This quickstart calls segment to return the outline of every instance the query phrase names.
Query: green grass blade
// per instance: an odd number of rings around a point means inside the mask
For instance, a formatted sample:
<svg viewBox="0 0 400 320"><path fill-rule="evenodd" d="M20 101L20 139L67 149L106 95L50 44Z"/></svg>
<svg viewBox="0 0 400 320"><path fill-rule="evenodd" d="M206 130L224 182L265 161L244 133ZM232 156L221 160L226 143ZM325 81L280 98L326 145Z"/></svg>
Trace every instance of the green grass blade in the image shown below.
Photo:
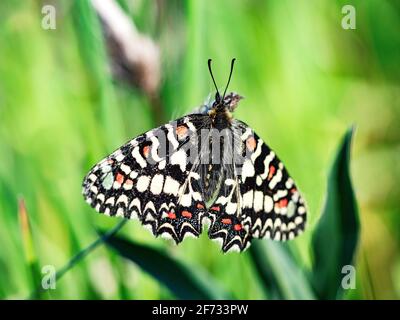
<svg viewBox="0 0 400 320"><path fill-rule="evenodd" d="M31 230L29 214L23 197L20 197L18 204L18 210L20 225L22 239L25 257L27 267L28 267L32 281L32 287L37 287L40 283L40 270L34 244L32 230ZM40 298L40 294L36 295L36 298Z"/></svg>
<svg viewBox="0 0 400 320"><path fill-rule="evenodd" d="M353 133L353 127L347 131L339 149L329 175L327 197L325 205L322 214L312 238L312 245L314 256L313 275L312 273L313 284L319 298L324 299L337 299L342 297L343 293L343 289L341 283L343 277L342 270L343 266L352 264L359 236L359 225L358 210L350 176L350 150Z"/></svg>
<svg viewBox="0 0 400 320"><path fill-rule="evenodd" d="M77 254L63 267L61 269L57 271L56 276L57 280L58 280L75 265L84 258L96 248L120 230L125 224L128 220L121 220L115 227L98 238L84 249L82 250Z"/></svg>
<svg viewBox="0 0 400 320"><path fill-rule="evenodd" d="M249 250L253 260L256 270L257 270L266 292L271 299L315 299L314 295L307 279L301 268L295 261L286 244L269 241L254 241Z"/></svg>
<svg viewBox="0 0 400 320"><path fill-rule="evenodd" d="M189 266L180 261L170 257L165 253L153 248L135 243L119 237L114 236L107 239L106 243L119 253L123 257L135 263L163 284L179 299L227 299L229 297L210 275L205 274L205 271L199 270L199 266Z"/></svg>
<svg viewBox="0 0 400 320"><path fill-rule="evenodd" d="M90 244L86 247L80 251L74 256L62 267L56 272L56 280L58 281L70 270L79 262L81 261L89 254L95 249L105 242L108 238L112 236L120 230L125 224L129 220L122 220L113 228L107 232L103 234ZM31 293L29 299L34 299L43 291L42 287L38 287L36 290Z"/></svg>

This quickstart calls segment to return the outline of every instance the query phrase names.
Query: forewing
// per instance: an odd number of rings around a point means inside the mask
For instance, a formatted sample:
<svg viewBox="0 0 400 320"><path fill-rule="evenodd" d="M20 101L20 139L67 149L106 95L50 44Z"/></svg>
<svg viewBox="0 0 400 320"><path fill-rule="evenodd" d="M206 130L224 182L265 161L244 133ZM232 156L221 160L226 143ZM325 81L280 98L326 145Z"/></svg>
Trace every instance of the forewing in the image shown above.
<svg viewBox="0 0 400 320"><path fill-rule="evenodd" d="M197 146L197 135L200 129L208 125L208 117L200 114L193 114L182 118L148 132L130 141L94 166L83 180L83 194L87 202L100 213L112 216L117 216L130 219L137 216L144 226L149 226L154 235L160 235L173 238L177 243L181 242L186 235L198 236L202 229L201 222L205 206L199 184L200 177L194 165L195 161L190 158Z"/></svg>

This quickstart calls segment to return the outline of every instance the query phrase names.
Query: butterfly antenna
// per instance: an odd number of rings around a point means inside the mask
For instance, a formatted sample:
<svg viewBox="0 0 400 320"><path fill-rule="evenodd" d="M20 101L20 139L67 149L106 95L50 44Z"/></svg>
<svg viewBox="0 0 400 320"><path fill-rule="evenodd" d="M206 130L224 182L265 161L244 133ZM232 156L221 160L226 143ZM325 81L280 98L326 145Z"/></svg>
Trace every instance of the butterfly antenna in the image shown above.
<svg viewBox="0 0 400 320"><path fill-rule="evenodd" d="M234 57L231 62L231 67L229 76L227 84L225 88L222 100L225 98L225 95L231 79L232 73L233 73L234 63L236 59Z"/></svg>
<svg viewBox="0 0 400 320"><path fill-rule="evenodd" d="M214 85L216 89L217 95L216 94L217 99L215 100L220 100L220 95L215 81L212 71L211 67L211 63L212 59L208 59L208 65L209 71L213 81Z"/></svg>

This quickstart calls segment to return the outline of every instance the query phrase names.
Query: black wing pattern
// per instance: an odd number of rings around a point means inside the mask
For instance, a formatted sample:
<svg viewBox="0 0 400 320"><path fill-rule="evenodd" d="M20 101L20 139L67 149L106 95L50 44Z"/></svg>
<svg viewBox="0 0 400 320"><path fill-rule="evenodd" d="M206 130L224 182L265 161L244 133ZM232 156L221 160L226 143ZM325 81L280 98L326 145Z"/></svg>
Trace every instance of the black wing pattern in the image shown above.
<svg viewBox="0 0 400 320"><path fill-rule="evenodd" d="M205 205L199 183L200 178L195 161L189 161L191 148L196 148L198 144L196 140L197 131L209 124L209 116L200 114L192 114L147 132L130 141L94 166L83 180L83 195L87 202L98 212L111 216L117 216L130 219L137 217L144 226L149 226L155 236L165 236L173 239L177 243L181 242L186 235L198 236L202 229L202 217L206 213Z"/></svg>
<svg viewBox="0 0 400 320"><path fill-rule="evenodd" d="M222 251L236 250L243 251L249 246L252 238L268 238L279 241L291 240L304 230L306 222L306 209L304 201L292 179L280 160L276 155L251 128L241 121L233 120L233 134L240 142L236 151L242 154L244 161L238 164L224 164L221 175L223 176L219 193L209 210L211 222L209 230L209 238L222 241Z"/></svg>

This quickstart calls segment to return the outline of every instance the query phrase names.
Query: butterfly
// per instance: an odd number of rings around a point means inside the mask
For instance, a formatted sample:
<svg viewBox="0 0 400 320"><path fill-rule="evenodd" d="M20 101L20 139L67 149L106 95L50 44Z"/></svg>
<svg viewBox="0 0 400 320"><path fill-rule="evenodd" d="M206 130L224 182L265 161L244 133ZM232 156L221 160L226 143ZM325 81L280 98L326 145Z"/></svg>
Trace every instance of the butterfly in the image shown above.
<svg viewBox="0 0 400 320"><path fill-rule="evenodd" d="M171 238L178 244L187 236L199 237L204 225L208 221L208 234L210 239L219 241L224 253L231 250L242 251L248 248L253 238L265 238L280 241L293 239L304 230L306 223L306 206L301 194L283 164L277 156L247 124L233 118L232 113L243 96L233 92L226 94L231 78L235 59L232 60L228 81L223 94L219 93L211 68L211 59L208 59L208 66L216 91L215 99L206 103L194 112L145 133L131 140L95 165L83 179L83 194L86 201L98 212L106 215L131 219L136 218L156 236Z"/></svg>

